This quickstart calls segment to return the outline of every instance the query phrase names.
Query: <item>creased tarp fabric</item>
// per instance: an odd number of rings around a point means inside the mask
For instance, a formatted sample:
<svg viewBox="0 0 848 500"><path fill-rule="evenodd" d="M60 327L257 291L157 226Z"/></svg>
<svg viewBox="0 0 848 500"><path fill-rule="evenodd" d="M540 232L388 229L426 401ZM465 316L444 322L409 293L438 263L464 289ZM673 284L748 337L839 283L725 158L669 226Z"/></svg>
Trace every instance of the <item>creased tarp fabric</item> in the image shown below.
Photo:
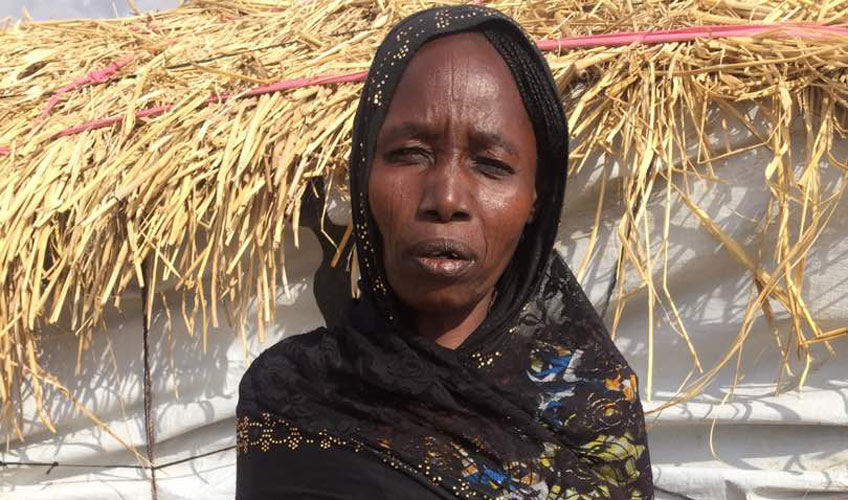
<svg viewBox="0 0 848 500"><path fill-rule="evenodd" d="M374 452L409 474L460 497L537 498L580 496L621 499L649 498L653 495L649 457L635 375L610 339L607 331L564 262L552 251L566 182L567 150L565 117L547 64L530 39L515 23L496 10L474 6L432 8L413 15L395 26L378 49L362 93L352 138L350 185L363 297L354 303L349 323L340 328L322 329L279 343L262 355L245 374L238 403L240 452L274 459L266 451L273 446L309 446L298 437L329 435L340 440L331 443ZM446 349L414 333L387 284L380 251L380 235L370 215L367 192L369 169L380 129L404 69L419 47L434 38L462 32L482 32L511 69L535 132L538 156L536 217L527 224L515 254L497 285L497 298L482 325L456 350ZM238 493L249 499L251 489L264 487L253 477L237 486ZM255 457L244 458L244 467L260 467Z"/></svg>

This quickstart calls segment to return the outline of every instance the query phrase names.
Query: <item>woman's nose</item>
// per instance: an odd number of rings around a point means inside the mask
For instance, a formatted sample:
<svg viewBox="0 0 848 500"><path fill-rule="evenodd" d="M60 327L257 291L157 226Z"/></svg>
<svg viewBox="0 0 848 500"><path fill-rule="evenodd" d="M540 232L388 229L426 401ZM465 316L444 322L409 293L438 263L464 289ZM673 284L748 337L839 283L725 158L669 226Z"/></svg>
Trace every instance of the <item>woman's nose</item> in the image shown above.
<svg viewBox="0 0 848 500"><path fill-rule="evenodd" d="M434 165L429 169L423 177L424 184L418 213L427 220L435 222L443 222L462 221L470 219L469 191L468 180L464 178L461 167L455 159Z"/></svg>

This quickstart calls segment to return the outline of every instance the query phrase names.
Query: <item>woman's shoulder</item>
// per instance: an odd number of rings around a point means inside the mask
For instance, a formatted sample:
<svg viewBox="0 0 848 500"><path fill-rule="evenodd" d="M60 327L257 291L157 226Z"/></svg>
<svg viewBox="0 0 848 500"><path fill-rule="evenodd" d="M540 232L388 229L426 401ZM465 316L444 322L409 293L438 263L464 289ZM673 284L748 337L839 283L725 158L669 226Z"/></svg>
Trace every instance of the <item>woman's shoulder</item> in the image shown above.
<svg viewBox="0 0 848 500"><path fill-rule="evenodd" d="M256 365L261 366L264 361L276 357L290 355L302 349L307 349L320 343L323 338L327 335L328 330L322 326L310 331L287 336L268 348L261 352L251 364L249 370Z"/></svg>
<svg viewBox="0 0 848 500"><path fill-rule="evenodd" d="M329 331L326 328L322 327L305 333L288 336L265 350L252 362L242 377L239 386L239 399L237 414L256 413L259 407L266 407L268 397L273 399L275 394L289 392L304 370L309 370L309 364L314 365L316 355Z"/></svg>
<svg viewBox="0 0 848 500"><path fill-rule="evenodd" d="M290 335L280 340L260 353L251 363L244 376L269 368L269 365L273 365L275 360L296 356L299 352L308 351L319 346L328 334L328 330L324 327L320 327L304 333Z"/></svg>

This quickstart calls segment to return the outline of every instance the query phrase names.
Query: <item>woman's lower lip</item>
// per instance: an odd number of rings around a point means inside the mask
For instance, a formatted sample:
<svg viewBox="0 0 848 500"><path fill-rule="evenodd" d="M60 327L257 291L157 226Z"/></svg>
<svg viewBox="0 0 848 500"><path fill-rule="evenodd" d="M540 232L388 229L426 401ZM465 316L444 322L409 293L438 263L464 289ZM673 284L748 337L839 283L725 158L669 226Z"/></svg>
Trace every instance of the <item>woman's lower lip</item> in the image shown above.
<svg viewBox="0 0 848 500"><path fill-rule="evenodd" d="M469 260L431 257L415 257L415 261L422 270L429 274L444 277L454 277L459 275L472 265L473 261Z"/></svg>

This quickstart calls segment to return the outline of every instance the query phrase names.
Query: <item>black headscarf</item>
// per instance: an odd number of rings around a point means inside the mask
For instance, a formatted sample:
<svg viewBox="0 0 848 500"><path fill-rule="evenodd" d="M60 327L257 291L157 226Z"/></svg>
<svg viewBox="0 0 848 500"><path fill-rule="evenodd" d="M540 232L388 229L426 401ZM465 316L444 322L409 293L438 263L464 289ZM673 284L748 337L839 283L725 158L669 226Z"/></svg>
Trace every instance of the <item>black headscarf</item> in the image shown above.
<svg viewBox="0 0 848 500"><path fill-rule="evenodd" d="M603 324L563 260L552 250L563 200L567 167L567 134L565 118L549 68L533 42L512 19L495 10L476 5L432 8L408 17L391 30L379 48L364 85L355 121L350 166L350 185L362 294L351 308L350 319L344 326L285 339L256 359L241 383L239 409L239 450L248 453L253 445L268 446L271 433L288 444L292 435L332 436L333 443L368 451L412 475L420 476L458 496L525 498L652 498L651 473L635 376L610 339ZM496 299L483 323L454 351L411 333L401 307L388 285L382 261L380 237L368 206L368 177L378 135L403 70L420 47L435 38L461 32L482 32L510 68L533 126L537 145L537 201L534 220L527 226L513 258L497 284Z"/></svg>

